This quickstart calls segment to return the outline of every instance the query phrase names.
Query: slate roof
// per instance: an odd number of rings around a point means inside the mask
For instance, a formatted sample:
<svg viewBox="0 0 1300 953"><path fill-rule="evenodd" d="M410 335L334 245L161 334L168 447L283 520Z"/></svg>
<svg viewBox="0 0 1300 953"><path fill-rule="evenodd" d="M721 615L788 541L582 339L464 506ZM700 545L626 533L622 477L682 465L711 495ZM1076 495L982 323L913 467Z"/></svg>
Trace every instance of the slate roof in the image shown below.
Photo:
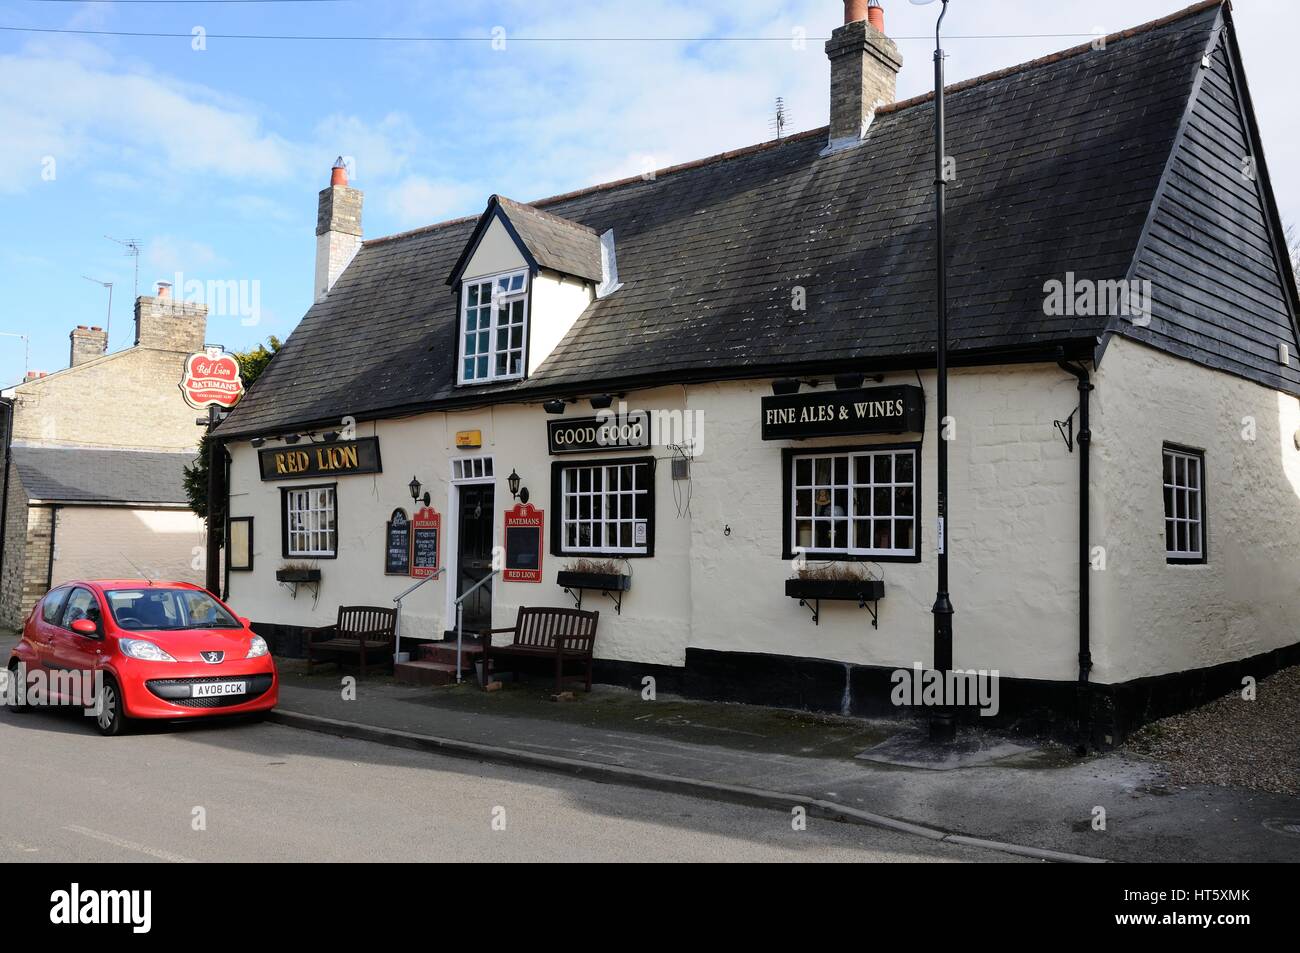
<svg viewBox="0 0 1300 953"><path fill-rule="evenodd" d="M14 445L11 449L13 462L29 498L55 502L135 503L170 504L187 502L183 481L183 467L194 465L195 452L159 452Z"/></svg>
<svg viewBox="0 0 1300 953"><path fill-rule="evenodd" d="M445 406L629 388L664 381L761 377L769 374L932 365L934 347L933 106L929 96L881 108L862 145L823 157L826 128L660 172L508 209L523 223L559 217L615 236L621 290L593 302L527 382L455 387L456 304L445 285L477 224L461 219L365 243L327 297L313 307L222 429L228 437ZM1066 274L1110 280L1126 277L1221 5L1205 2L1174 17L1110 38L1103 51L1086 46L949 88L946 130L958 177L948 190L950 341L954 363L1005 360L1009 355L1063 348L1089 355L1107 319L1043 314L1044 281ZM791 307L797 287L806 292L806 311Z"/></svg>
<svg viewBox="0 0 1300 953"><path fill-rule="evenodd" d="M592 228L547 212L534 206L516 202L501 196L495 196L496 201L537 263L543 267L599 283L602 277L599 236Z"/></svg>

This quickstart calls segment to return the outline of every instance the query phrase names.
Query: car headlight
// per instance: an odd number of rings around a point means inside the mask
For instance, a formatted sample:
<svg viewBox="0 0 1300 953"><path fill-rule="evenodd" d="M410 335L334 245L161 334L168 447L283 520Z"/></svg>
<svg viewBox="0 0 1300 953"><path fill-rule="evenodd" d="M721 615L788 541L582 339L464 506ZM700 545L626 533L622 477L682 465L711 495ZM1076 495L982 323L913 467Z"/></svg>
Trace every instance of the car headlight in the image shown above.
<svg viewBox="0 0 1300 953"><path fill-rule="evenodd" d="M245 658L254 658L267 655L269 651L267 644L261 636L253 635L250 642L250 646Z"/></svg>
<svg viewBox="0 0 1300 953"><path fill-rule="evenodd" d="M174 658L155 644L146 640L123 638L119 638L118 645L123 654L129 657L141 660L160 662L175 662Z"/></svg>

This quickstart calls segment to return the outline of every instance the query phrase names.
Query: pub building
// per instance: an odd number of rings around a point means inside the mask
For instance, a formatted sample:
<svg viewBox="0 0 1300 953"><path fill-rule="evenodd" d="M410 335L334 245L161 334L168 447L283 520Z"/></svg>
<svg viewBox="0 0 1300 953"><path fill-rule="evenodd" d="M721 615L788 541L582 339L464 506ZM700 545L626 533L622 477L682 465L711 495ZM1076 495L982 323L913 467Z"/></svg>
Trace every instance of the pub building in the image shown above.
<svg viewBox="0 0 1300 953"><path fill-rule="evenodd" d="M527 204L492 195L481 215L362 241L361 197L339 165L319 199L317 299L250 393L218 430L230 455L228 598L281 653L294 654L306 629L333 623L338 606L383 605L423 578L401 605L402 650L452 634L457 596L491 575L463 604L467 631L512 624L520 605L599 608L596 680L703 697L862 715L891 715L891 673L931 663L937 537L932 96L894 102L900 59L878 6L851 0L831 40L830 127ZM1300 608L1300 361L1296 294L1228 3L1208 2L1094 43L950 87L947 132L957 177L950 187L950 549L955 668L1000 672L1000 724L1086 735L1095 744L1115 743L1136 724L1207 699L1300 658L1294 621ZM611 574L593 589L560 584L560 573L594 568ZM1114 288L1150 289L1118 303Z"/></svg>

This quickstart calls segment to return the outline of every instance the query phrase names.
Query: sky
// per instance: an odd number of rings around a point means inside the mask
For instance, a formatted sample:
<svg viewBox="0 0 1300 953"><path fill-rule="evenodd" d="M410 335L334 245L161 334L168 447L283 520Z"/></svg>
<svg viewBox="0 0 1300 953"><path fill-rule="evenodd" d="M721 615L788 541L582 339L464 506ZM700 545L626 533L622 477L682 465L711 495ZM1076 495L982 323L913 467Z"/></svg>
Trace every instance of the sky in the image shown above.
<svg viewBox="0 0 1300 953"><path fill-rule="evenodd" d="M529 201L771 139L775 97L784 97L791 133L827 123L829 74L823 41L842 20L841 0L525 0L434 2L423 0L138 0L134 2L0 0L0 29L0 47L0 383L20 380L26 368L51 371L67 366L69 330L108 321L108 291L99 282L113 282L110 350L131 345L135 261L115 239L139 242L139 289L149 294L159 279L225 289L227 301L209 318L208 341L241 350L271 335L286 337L311 303L317 198L336 156L349 156L353 185L365 191L364 232L375 237L482 211L492 192ZM945 24L948 82L980 75L1166 15L1191 0L952 0ZM1235 17L1274 188L1285 220L1300 223L1300 110L1295 107L1294 39L1300 20L1297 0L1235 0ZM940 6L885 0L886 28L903 53L899 99L932 89L933 24ZM235 39L221 34L360 38L354 39Z"/></svg>

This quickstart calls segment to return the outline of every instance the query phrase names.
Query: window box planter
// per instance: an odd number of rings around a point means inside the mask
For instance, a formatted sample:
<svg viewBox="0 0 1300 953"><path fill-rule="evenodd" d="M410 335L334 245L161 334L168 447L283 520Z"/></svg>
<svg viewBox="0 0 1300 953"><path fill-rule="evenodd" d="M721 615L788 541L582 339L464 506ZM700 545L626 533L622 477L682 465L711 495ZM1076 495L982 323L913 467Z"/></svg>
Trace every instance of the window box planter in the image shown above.
<svg viewBox="0 0 1300 953"><path fill-rule="evenodd" d="M276 580L280 582L301 584L312 583L319 583L321 579L321 569L280 569L276 571Z"/></svg>
<svg viewBox="0 0 1300 953"><path fill-rule="evenodd" d="M877 604L884 594L884 580L864 579L845 580L841 579L812 579L790 578L785 581L785 594L789 597L798 599L801 605L811 607L814 624L819 624L820 606L821 600L857 602L860 608L867 608L871 611L873 627L878 627L878 615Z"/></svg>
<svg viewBox="0 0 1300 953"><path fill-rule="evenodd" d="M631 577L623 574L578 572L560 570L557 576L557 583L565 588L576 589L596 589L619 592L630 590Z"/></svg>
<svg viewBox="0 0 1300 953"><path fill-rule="evenodd" d="M564 588L566 592L575 597L576 607L581 609L582 597L582 590L599 590L615 601L616 613L621 615L622 594L630 589L631 577L625 574L611 573L581 572L562 570L557 573L557 584Z"/></svg>

